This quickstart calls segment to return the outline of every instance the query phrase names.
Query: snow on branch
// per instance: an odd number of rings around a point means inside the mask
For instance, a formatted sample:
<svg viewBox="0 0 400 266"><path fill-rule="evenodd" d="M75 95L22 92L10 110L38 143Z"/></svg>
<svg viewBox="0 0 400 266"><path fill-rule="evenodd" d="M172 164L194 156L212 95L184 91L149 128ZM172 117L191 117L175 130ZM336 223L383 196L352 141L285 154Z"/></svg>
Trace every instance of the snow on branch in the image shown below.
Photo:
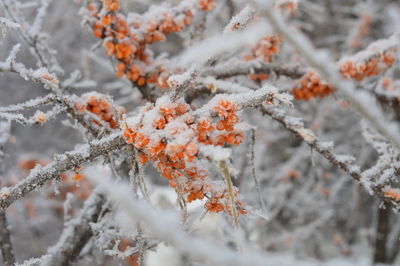
<svg viewBox="0 0 400 266"><path fill-rule="evenodd" d="M330 162L346 172L350 176L355 180L361 183L365 189L371 193L376 195L386 202L390 203L396 209L400 208L400 200L389 197L385 193L384 187L377 182L370 181L372 180L363 175L367 173L361 173L360 167L353 163L354 159L353 157L346 155L338 155L332 152L333 145L329 142L323 142L319 140L311 130L304 128L303 123L296 118L286 116L282 110L272 109L274 108L262 107L261 112L268 115L294 134L302 139L312 148L322 155Z"/></svg>
<svg viewBox="0 0 400 266"><path fill-rule="evenodd" d="M41 0L41 7L38 9L37 14L34 20L32 25L29 29L29 34L32 36L36 37L40 33L42 26L45 15L46 17L48 7L50 3L50 1L48 0Z"/></svg>
<svg viewBox="0 0 400 266"><path fill-rule="evenodd" d="M334 63L331 59L315 49L313 47L309 39L303 34L296 30L285 21L281 14L274 9L270 4L266 6L263 1L256 1L258 5L262 9L266 19L276 31L282 35L299 53L306 61L314 69L327 81L336 88L359 114L374 128L394 145L400 149L400 139L398 126L393 123L389 122L381 108L378 107L374 98L366 92L362 91L356 91L353 83L345 80L340 76ZM397 39L398 37L393 37Z"/></svg>
<svg viewBox="0 0 400 266"><path fill-rule="evenodd" d="M251 20L254 18L255 14L255 9L249 5L246 5L239 13L233 17L225 28L223 32L228 33L232 31L243 31Z"/></svg>
<svg viewBox="0 0 400 266"><path fill-rule="evenodd" d="M391 49L398 48L399 48L400 44L400 34L393 34L393 35L386 39L381 39L373 42L365 49L353 55L344 57L339 61L339 65L347 61L352 61L356 63L362 62L366 61L372 57L378 55L376 54L381 54Z"/></svg>
<svg viewBox="0 0 400 266"><path fill-rule="evenodd" d="M57 243L48 249L48 253L46 255L46 259L42 261L41 266L47 266L66 265L73 261L79 254L81 250L86 244L93 234L90 223L95 222L99 219L100 214L106 201L104 195L95 190L85 202L80 214L75 218L67 222Z"/></svg>
<svg viewBox="0 0 400 266"><path fill-rule="evenodd" d="M4 112L0 111L0 117L9 121L15 121L24 125L43 124L50 120L54 119L55 117L66 110L67 108L59 105L55 105L51 110L44 112L40 111L36 111L34 115L31 117L27 118L21 114L17 113Z"/></svg>
<svg viewBox="0 0 400 266"><path fill-rule="evenodd" d="M0 248L4 263L5 266L12 266L15 262L15 257L13 247L11 240L10 228L7 219L6 213L4 210L0 210ZM4 160L5 156L4 147L8 141L10 132L10 124L6 122L0 121L0 175L2 176L4 169ZM2 182L0 179L0 186Z"/></svg>
<svg viewBox="0 0 400 266"><path fill-rule="evenodd" d="M20 27L20 24L14 22L6 18L2 17L0 17L0 24L2 24L6 27L11 28L16 28Z"/></svg>
<svg viewBox="0 0 400 266"><path fill-rule="evenodd" d="M47 105L51 103L56 99L55 95L51 93L45 96L36 98L35 99L31 99L23 103L21 103L4 107L0 107L0 112L12 112L21 111L33 108L35 108Z"/></svg>
<svg viewBox="0 0 400 266"><path fill-rule="evenodd" d="M277 88L266 83L263 88L253 91L248 88L248 92L237 93L231 94L218 94L205 105L194 112L196 116L206 113L210 112L215 105L222 99L230 101L233 103L238 105L238 110L252 107L256 107L260 105L265 102L276 104L280 103L287 105L292 105L291 100L292 102L293 97L289 94L285 93L280 93Z"/></svg>
<svg viewBox="0 0 400 266"><path fill-rule="evenodd" d="M99 184L99 188L107 194L109 199L114 203L116 210L124 214L125 219L117 219L121 226L132 230L131 226L136 224L133 222L138 220L142 222L154 233L163 240L177 248L181 252L193 256L193 257L212 264L213 265L264 265L269 259L266 255L250 251L244 251L240 253L234 251L229 248L225 247L204 239L190 235L181 229L180 222L175 213L155 209L148 203L137 199L127 185L111 181L110 178L92 180Z"/></svg>
<svg viewBox="0 0 400 266"><path fill-rule="evenodd" d="M18 28L20 34L25 43L29 45L31 53L36 57L38 65L45 68L58 73L63 74L63 71L58 62L55 56L56 52L48 46L47 42L47 38L43 37L47 35L41 32L40 32L42 23L47 13L47 8L50 2L49 0L42 0L37 15L32 25L28 24L28 23L25 19L20 17L20 13L17 7L19 1L0 0L0 4L5 13L8 17L8 19L15 23L21 25Z"/></svg>
<svg viewBox="0 0 400 266"><path fill-rule="evenodd" d="M79 166L85 163L93 161L95 158L120 148L125 144L121 136L117 133L98 140L94 141L89 144L82 145L79 149L57 156L57 160L49 164L44 167L38 166L31 170L29 176L12 187L5 187L0 190L0 208L5 209L11 205L15 201L23 197L30 192L43 186L48 181L58 177L61 173Z"/></svg>
<svg viewBox="0 0 400 266"><path fill-rule="evenodd" d="M258 21L248 27L244 31L238 32L231 32L227 34L220 36L209 38L188 48L180 57L180 64L187 66L195 62L199 64L204 64L208 60L224 53L225 52L232 52L237 50L244 46L248 46L253 44L257 42L261 36L268 34L268 25L262 21Z"/></svg>
<svg viewBox="0 0 400 266"><path fill-rule="evenodd" d="M278 76L286 76L295 79L302 77L306 72L306 71L298 66L286 66L281 64L273 63L266 63L261 60L252 60L254 61L235 63L237 64L226 63L217 65L212 67L206 67L202 73L202 76L213 76L217 78L226 78L241 75L253 74L257 73L274 74Z"/></svg>
<svg viewBox="0 0 400 266"><path fill-rule="evenodd" d="M27 67L22 63L17 63L15 60L16 56L19 51L21 46L20 44L16 44L12 49L9 55L5 61L0 63L0 72L12 72L16 73L26 80L32 80L36 82L40 82L43 83L45 88L49 88L56 92L60 90L58 78L54 74L49 72L47 68L42 67L35 70Z"/></svg>
<svg viewBox="0 0 400 266"><path fill-rule="evenodd" d="M5 37L7 33L7 29L17 28L20 27L20 24L14 22L2 17L0 17L0 35L4 35L2 36Z"/></svg>

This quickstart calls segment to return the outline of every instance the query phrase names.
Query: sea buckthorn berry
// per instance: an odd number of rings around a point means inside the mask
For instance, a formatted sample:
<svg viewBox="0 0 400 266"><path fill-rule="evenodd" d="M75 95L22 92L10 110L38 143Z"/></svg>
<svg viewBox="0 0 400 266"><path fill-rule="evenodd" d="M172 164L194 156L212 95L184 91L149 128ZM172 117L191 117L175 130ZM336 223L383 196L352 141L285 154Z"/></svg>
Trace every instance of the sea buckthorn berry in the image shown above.
<svg viewBox="0 0 400 266"><path fill-rule="evenodd" d="M216 212L220 212L224 210L224 206L218 200L214 199L211 200L206 202L205 207L208 211L218 213Z"/></svg>
<svg viewBox="0 0 400 266"><path fill-rule="evenodd" d="M37 111L34 116L35 121L38 123L42 124L46 123L47 119L46 114L40 111Z"/></svg>
<svg viewBox="0 0 400 266"><path fill-rule="evenodd" d="M111 129L118 128L118 121L120 117L125 112L123 108L117 107L115 111L111 106L110 101L107 96L97 93L90 92L82 95L79 101L75 102L74 107L79 113L83 113L87 111L97 116L101 120L107 123ZM97 125L101 124L97 121L93 121Z"/></svg>
<svg viewBox="0 0 400 266"><path fill-rule="evenodd" d="M80 173L76 173L72 176L72 180L77 181L81 181L83 179L83 175Z"/></svg>
<svg viewBox="0 0 400 266"><path fill-rule="evenodd" d="M191 193L187 196L187 200L189 203L195 200L201 200L203 199L205 195L204 194L200 189L199 191L195 191L189 192Z"/></svg>
<svg viewBox="0 0 400 266"><path fill-rule="evenodd" d="M182 115L188 111L188 109L187 104L183 103L179 103L175 109L175 111L178 115Z"/></svg>
<svg viewBox="0 0 400 266"><path fill-rule="evenodd" d="M358 81L362 81L365 78L378 75L384 71L392 66L396 58L391 54L391 51L386 51L378 55L374 55L363 61L355 62L351 58L343 62L340 67L340 73L346 78L350 78Z"/></svg>
<svg viewBox="0 0 400 266"><path fill-rule="evenodd" d="M105 46L107 55L111 56L112 55L115 53L115 47L114 43L110 42L105 42L104 45Z"/></svg>
<svg viewBox="0 0 400 266"><path fill-rule="evenodd" d="M208 11L212 10L215 6L215 4L214 0L199 0L198 4L200 8L204 10L204 11Z"/></svg>
<svg viewBox="0 0 400 266"><path fill-rule="evenodd" d="M220 99L212 109L220 115L216 119L208 116L197 118L190 106L180 100L173 102L166 96L161 98L154 104L148 104L142 108L143 118L136 117L126 118L126 122L121 124L125 141L139 150L138 157L139 164L144 164L150 160L163 177L167 178L171 187L178 189L178 184L188 202L202 199L207 196L210 200L204 206L211 212L219 212L224 210L224 206L229 206L230 198L219 182L209 180L208 171L202 168L200 153L202 146L207 145L215 146L238 145L244 140L244 133L234 129L239 120L236 105L227 99ZM246 210L238 208L238 214L244 214ZM220 123L223 128L219 131L214 130ZM233 187L234 195L237 195L237 189ZM232 216L232 211L226 210Z"/></svg>
<svg viewBox="0 0 400 266"><path fill-rule="evenodd" d="M105 6L106 11L118 11L119 9L119 0L103 0L104 8Z"/></svg>
<svg viewBox="0 0 400 266"><path fill-rule="evenodd" d="M164 41L167 35L173 32L178 32L182 30L187 26L191 24L193 17L192 7L186 7L182 10L162 10L151 19L147 19L143 17L138 18L128 25L126 16L120 10L120 5L119 0L102 0L103 6L106 12L100 12L100 6L93 3L87 5L88 12L93 19L92 30L95 37L103 39L103 44L105 48L107 55L112 57L120 63L123 63L124 67L117 67L116 76L120 78L125 77L133 83L141 87L147 84L152 84L161 88L168 88L168 76L165 76L166 70L159 71L160 68L143 73L139 71L131 67L140 65L143 70L153 61L153 55L149 50L148 45L156 42ZM215 5L214 0L200 0L196 7L207 11L212 9ZM130 28L135 29L130 32Z"/></svg>
<svg viewBox="0 0 400 266"><path fill-rule="evenodd" d="M388 198L392 199L397 202L400 202L400 190L398 189L388 189L384 192L384 196Z"/></svg>
<svg viewBox="0 0 400 266"><path fill-rule="evenodd" d="M166 124L166 122L165 118L161 117L160 117L156 119L155 119L153 123L154 127L157 129L164 129Z"/></svg>
<svg viewBox="0 0 400 266"><path fill-rule="evenodd" d="M230 101L225 100L221 99L218 103L213 109L214 111L218 112L218 116L225 118L229 116L230 114L235 112L237 109L236 105L235 105Z"/></svg>
<svg viewBox="0 0 400 266"><path fill-rule="evenodd" d="M307 101L312 98L320 97L321 98L327 96L335 91L333 87L328 84L321 81L317 75L312 72L308 72L299 80L296 86L292 88L292 94L296 100L303 100Z"/></svg>

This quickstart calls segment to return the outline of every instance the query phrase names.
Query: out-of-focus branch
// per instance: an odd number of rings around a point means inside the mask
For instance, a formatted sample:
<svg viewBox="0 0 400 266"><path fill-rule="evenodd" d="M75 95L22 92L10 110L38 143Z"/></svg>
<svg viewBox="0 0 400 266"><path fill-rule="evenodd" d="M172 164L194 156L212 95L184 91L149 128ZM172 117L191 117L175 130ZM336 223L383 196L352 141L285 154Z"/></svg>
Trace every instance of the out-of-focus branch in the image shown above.
<svg viewBox="0 0 400 266"><path fill-rule="evenodd" d="M15 262L15 258L9 230L5 211L0 210L0 247L3 259L4 266L12 266ZM4 150L4 144L7 142L9 134L9 124L4 122L0 122L0 175L2 175L4 170L4 159L5 155ZM1 186L1 179L0 184Z"/></svg>
<svg viewBox="0 0 400 266"><path fill-rule="evenodd" d="M313 68L327 81L333 86L338 89L338 92L343 95L353 108L374 128L394 145L398 148L400 148L400 138L398 134L397 126L389 122L381 109L376 105L372 96L365 92L356 91L352 82L344 80L339 74L335 65L327 56L321 56L321 54L312 47L311 43L304 35L297 31L285 21L281 14L270 5L265 6L263 2L260 1L254 1L259 2L259 6L263 3L263 14L273 28L280 34L293 46L312 68ZM394 39L398 39L395 34Z"/></svg>
<svg viewBox="0 0 400 266"><path fill-rule="evenodd" d="M202 76L213 76L217 78L227 78L239 75L246 75L256 73L275 74L278 76L286 76L295 79L302 77L306 72L306 71L298 66L287 66L279 64L273 63L266 63L262 61L257 60L255 61L246 62L242 62L235 64L222 64L212 67L206 68L202 74Z"/></svg>
<svg viewBox="0 0 400 266"><path fill-rule="evenodd" d="M5 211L0 210L0 247L2 254L3 258L3 262L5 266L10 266L14 264L15 262L15 257L13 251L13 249L10 236L10 230L9 232Z"/></svg>
<svg viewBox="0 0 400 266"><path fill-rule="evenodd" d="M158 210L157 211L146 202L135 199L134 195L130 188L124 184L111 181L110 178L101 178L93 181L99 182L100 187L107 195L110 200L115 203L117 210L123 212L128 221L137 220L142 222L154 233L161 239L176 247L179 251L199 259L207 264L216 265L263 265L268 264L269 258L261 253L248 251L249 252L237 253L229 248L195 236L190 235L181 228L179 220L174 213ZM129 224L135 225L135 223L125 223L120 220L121 224L126 226Z"/></svg>
<svg viewBox="0 0 400 266"><path fill-rule="evenodd" d="M32 26L28 26L28 23L21 17L14 5L14 3L7 0L0 0L0 4L7 15L12 22L16 23L21 26L17 28L23 40L29 45L34 56L36 56L38 63L41 67L45 67L61 73L63 72L56 59L54 55L55 54L53 50L49 48L46 42L46 38L43 38L42 33L40 32L44 17L45 17L49 2L48 0L42 0L41 5L36 16Z"/></svg>
<svg viewBox="0 0 400 266"><path fill-rule="evenodd" d="M400 207L400 202L399 202L392 198L385 197L382 184L366 184L362 182L363 177L359 166L353 164L348 156L341 156L333 153L332 149L332 145L329 143L320 141L311 131L303 127L302 123L298 123L298 119L291 117L286 116L283 112L277 110L272 108L262 107L261 110L262 113L268 115L294 134L299 137L304 141L312 148L326 158L330 162L346 172L350 176L355 180L360 182L368 191L372 191L375 195L379 197L384 201L391 204L393 207L398 208Z"/></svg>
<svg viewBox="0 0 400 266"><path fill-rule="evenodd" d="M100 140L93 141L92 143L83 145L78 149L70 152L67 152L57 157L58 159L44 167L37 166L30 172L29 176L12 187L8 187L0 189L0 209L5 209L11 205L15 201L23 197L30 192L43 186L48 181L58 177L61 173L79 166L87 162L91 162L96 158L100 156L122 147L125 143L119 133L115 133Z"/></svg>
<svg viewBox="0 0 400 266"><path fill-rule="evenodd" d="M79 254L81 250L86 244L93 234L90 224L92 222L97 222L97 221L105 203L105 196L95 190L90 197L85 202L82 210L79 216L68 222L64 228L62 233L57 243L48 249L48 259L46 259L40 264L43 266L56 266L69 265Z"/></svg>

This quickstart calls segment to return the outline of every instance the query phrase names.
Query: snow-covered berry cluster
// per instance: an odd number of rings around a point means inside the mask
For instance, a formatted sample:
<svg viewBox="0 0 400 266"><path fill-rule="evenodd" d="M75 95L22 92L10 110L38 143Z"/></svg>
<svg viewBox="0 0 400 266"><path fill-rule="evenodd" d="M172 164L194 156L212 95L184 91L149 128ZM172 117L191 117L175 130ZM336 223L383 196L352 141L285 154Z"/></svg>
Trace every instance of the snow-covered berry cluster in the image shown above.
<svg viewBox="0 0 400 266"><path fill-rule="evenodd" d="M282 38L277 35L268 36L263 38L257 42L255 46L252 48L250 53L246 54L242 57L243 60L248 61L260 59L267 63L272 61L272 56L278 54L280 50L280 46L283 40ZM249 77L253 80L264 80L268 78L268 75L264 73L257 74L250 74Z"/></svg>
<svg viewBox="0 0 400 266"><path fill-rule="evenodd" d="M156 42L164 41L168 34L181 31L192 23L193 15L196 9L202 9L206 11L213 9L215 5L214 1L209 0L207 1L201 0L195 3L189 4L182 1L182 4L172 8L168 6L155 8L144 15L136 15L128 19L121 11L118 0L104 0L101 4L97 2L90 2L87 6L88 17L95 37L103 39L103 46L105 47L107 55L117 60L116 73L117 77L125 77L136 85L141 86L148 84L153 84L160 88L164 88L168 86L167 82L168 76L164 67L158 64L150 64L154 61L152 52L148 46Z"/></svg>
<svg viewBox="0 0 400 266"><path fill-rule="evenodd" d="M380 54L376 54L372 56L365 60L360 61L348 60L344 61L341 65L340 72L344 77L349 78L360 81L367 77L374 76L378 75L392 66L395 60L395 58L392 53L389 51Z"/></svg>
<svg viewBox="0 0 400 266"><path fill-rule="evenodd" d="M292 89L292 94L296 100L303 100L308 101L309 99L318 97L322 98L329 95L335 91L333 87L327 83L321 80L314 72L310 71L304 75Z"/></svg>
<svg viewBox="0 0 400 266"><path fill-rule="evenodd" d="M211 113L207 115L200 115L181 99L173 102L166 96L162 96L155 104L148 104L135 116L127 118L122 124L123 134L126 142L133 145L139 152L139 160L141 164L151 161L161 175L168 179L171 187L175 188L177 192L185 195L188 202L208 198L205 207L208 211L217 212L225 210L231 213L231 208L228 191L223 181L210 180L208 170L204 166L207 162L207 156L202 154L202 150L207 150L223 146L238 145L244 140L244 134L240 128L236 105L229 101L221 99L212 109ZM236 207L239 213L245 213L240 202L236 200ZM234 188L234 195L237 196L237 188Z"/></svg>
<svg viewBox="0 0 400 266"><path fill-rule="evenodd" d="M95 92L90 92L82 95L78 101L74 103L74 107L79 113L89 112L93 114L97 117L104 122L108 123L109 127L112 129L118 128L118 121L120 116L125 113L125 108L118 108L118 110L114 109L111 104L109 98L105 95ZM92 121L97 125L101 125L101 122L97 120Z"/></svg>

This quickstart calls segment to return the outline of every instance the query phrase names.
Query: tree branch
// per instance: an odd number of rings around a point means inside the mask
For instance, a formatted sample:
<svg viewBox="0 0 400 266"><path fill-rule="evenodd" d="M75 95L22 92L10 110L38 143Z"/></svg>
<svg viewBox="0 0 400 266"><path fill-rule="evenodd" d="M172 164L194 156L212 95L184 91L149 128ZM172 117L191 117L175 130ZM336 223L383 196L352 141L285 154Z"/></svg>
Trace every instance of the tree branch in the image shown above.
<svg viewBox="0 0 400 266"><path fill-rule="evenodd" d="M28 177L11 188L7 187L0 190L0 209L6 209L15 201L23 197L30 192L43 186L48 181L57 177L62 173L81 165L84 163L93 161L96 158L111 151L121 148L125 143L119 132L118 133L108 136L100 140L91 142L93 143L82 145L79 149L69 152L67 152L58 157L58 159L44 167L35 167L30 173Z"/></svg>
<svg viewBox="0 0 400 266"><path fill-rule="evenodd" d="M223 78L227 78L239 75L246 75L256 73L262 73L269 74L273 73L279 76L286 76L295 79L302 77L306 72L305 70L298 66L287 66L279 64L273 63L268 64L262 61L256 60L254 61L246 62L242 62L235 64L222 64L212 67L206 68L202 74L202 76L213 76L218 79Z"/></svg>
<svg viewBox="0 0 400 266"><path fill-rule="evenodd" d="M10 230L9 232L5 211L0 211L0 248L2 253L4 265L6 266L10 266L14 264L15 262L15 257L13 251L13 249L10 236Z"/></svg>
<svg viewBox="0 0 400 266"><path fill-rule="evenodd" d="M105 196L96 190L92 194L85 202L82 210L79 216L68 222L64 228L57 243L48 249L49 259L45 260L40 264L43 266L56 266L69 265L79 254L81 250L86 244L93 234L90 224L92 222L97 222L97 221L105 203Z"/></svg>
<svg viewBox="0 0 400 266"><path fill-rule="evenodd" d="M302 34L298 31L294 30L275 9L270 6L266 8L264 4L263 13L271 26L289 42L293 46L312 68L313 68L327 81L332 85L350 102L352 107L374 128L394 145L398 148L400 148L400 138L398 134L397 126L389 122L381 109L376 104L372 96L364 92L356 91L353 82L345 80L340 76L334 63L326 56L321 54L313 48L309 40ZM394 34L393 39L399 43L399 37Z"/></svg>
<svg viewBox="0 0 400 266"><path fill-rule="evenodd" d="M391 198L385 197L385 194L383 190L384 185L380 184L366 184L363 180L363 176L360 170L360 167L352 163L350 163L347 155L346 157L335 154L331 151L332 147L329 143L320 141L311 131L303 127L302 123L296 123L293 121L298 121L298 119L291 117L286 116L282 111L279 111L272 108L263 107L261 107L261 113L268 115L273 119L279 123L298 137L299 137L304 141L312 148L318 152L334 165L343 170L350 176L355 180L361 183L366 189L371 191L377 196L394 207L399 209L400 205L400 202L397 201Z"/></svg>

